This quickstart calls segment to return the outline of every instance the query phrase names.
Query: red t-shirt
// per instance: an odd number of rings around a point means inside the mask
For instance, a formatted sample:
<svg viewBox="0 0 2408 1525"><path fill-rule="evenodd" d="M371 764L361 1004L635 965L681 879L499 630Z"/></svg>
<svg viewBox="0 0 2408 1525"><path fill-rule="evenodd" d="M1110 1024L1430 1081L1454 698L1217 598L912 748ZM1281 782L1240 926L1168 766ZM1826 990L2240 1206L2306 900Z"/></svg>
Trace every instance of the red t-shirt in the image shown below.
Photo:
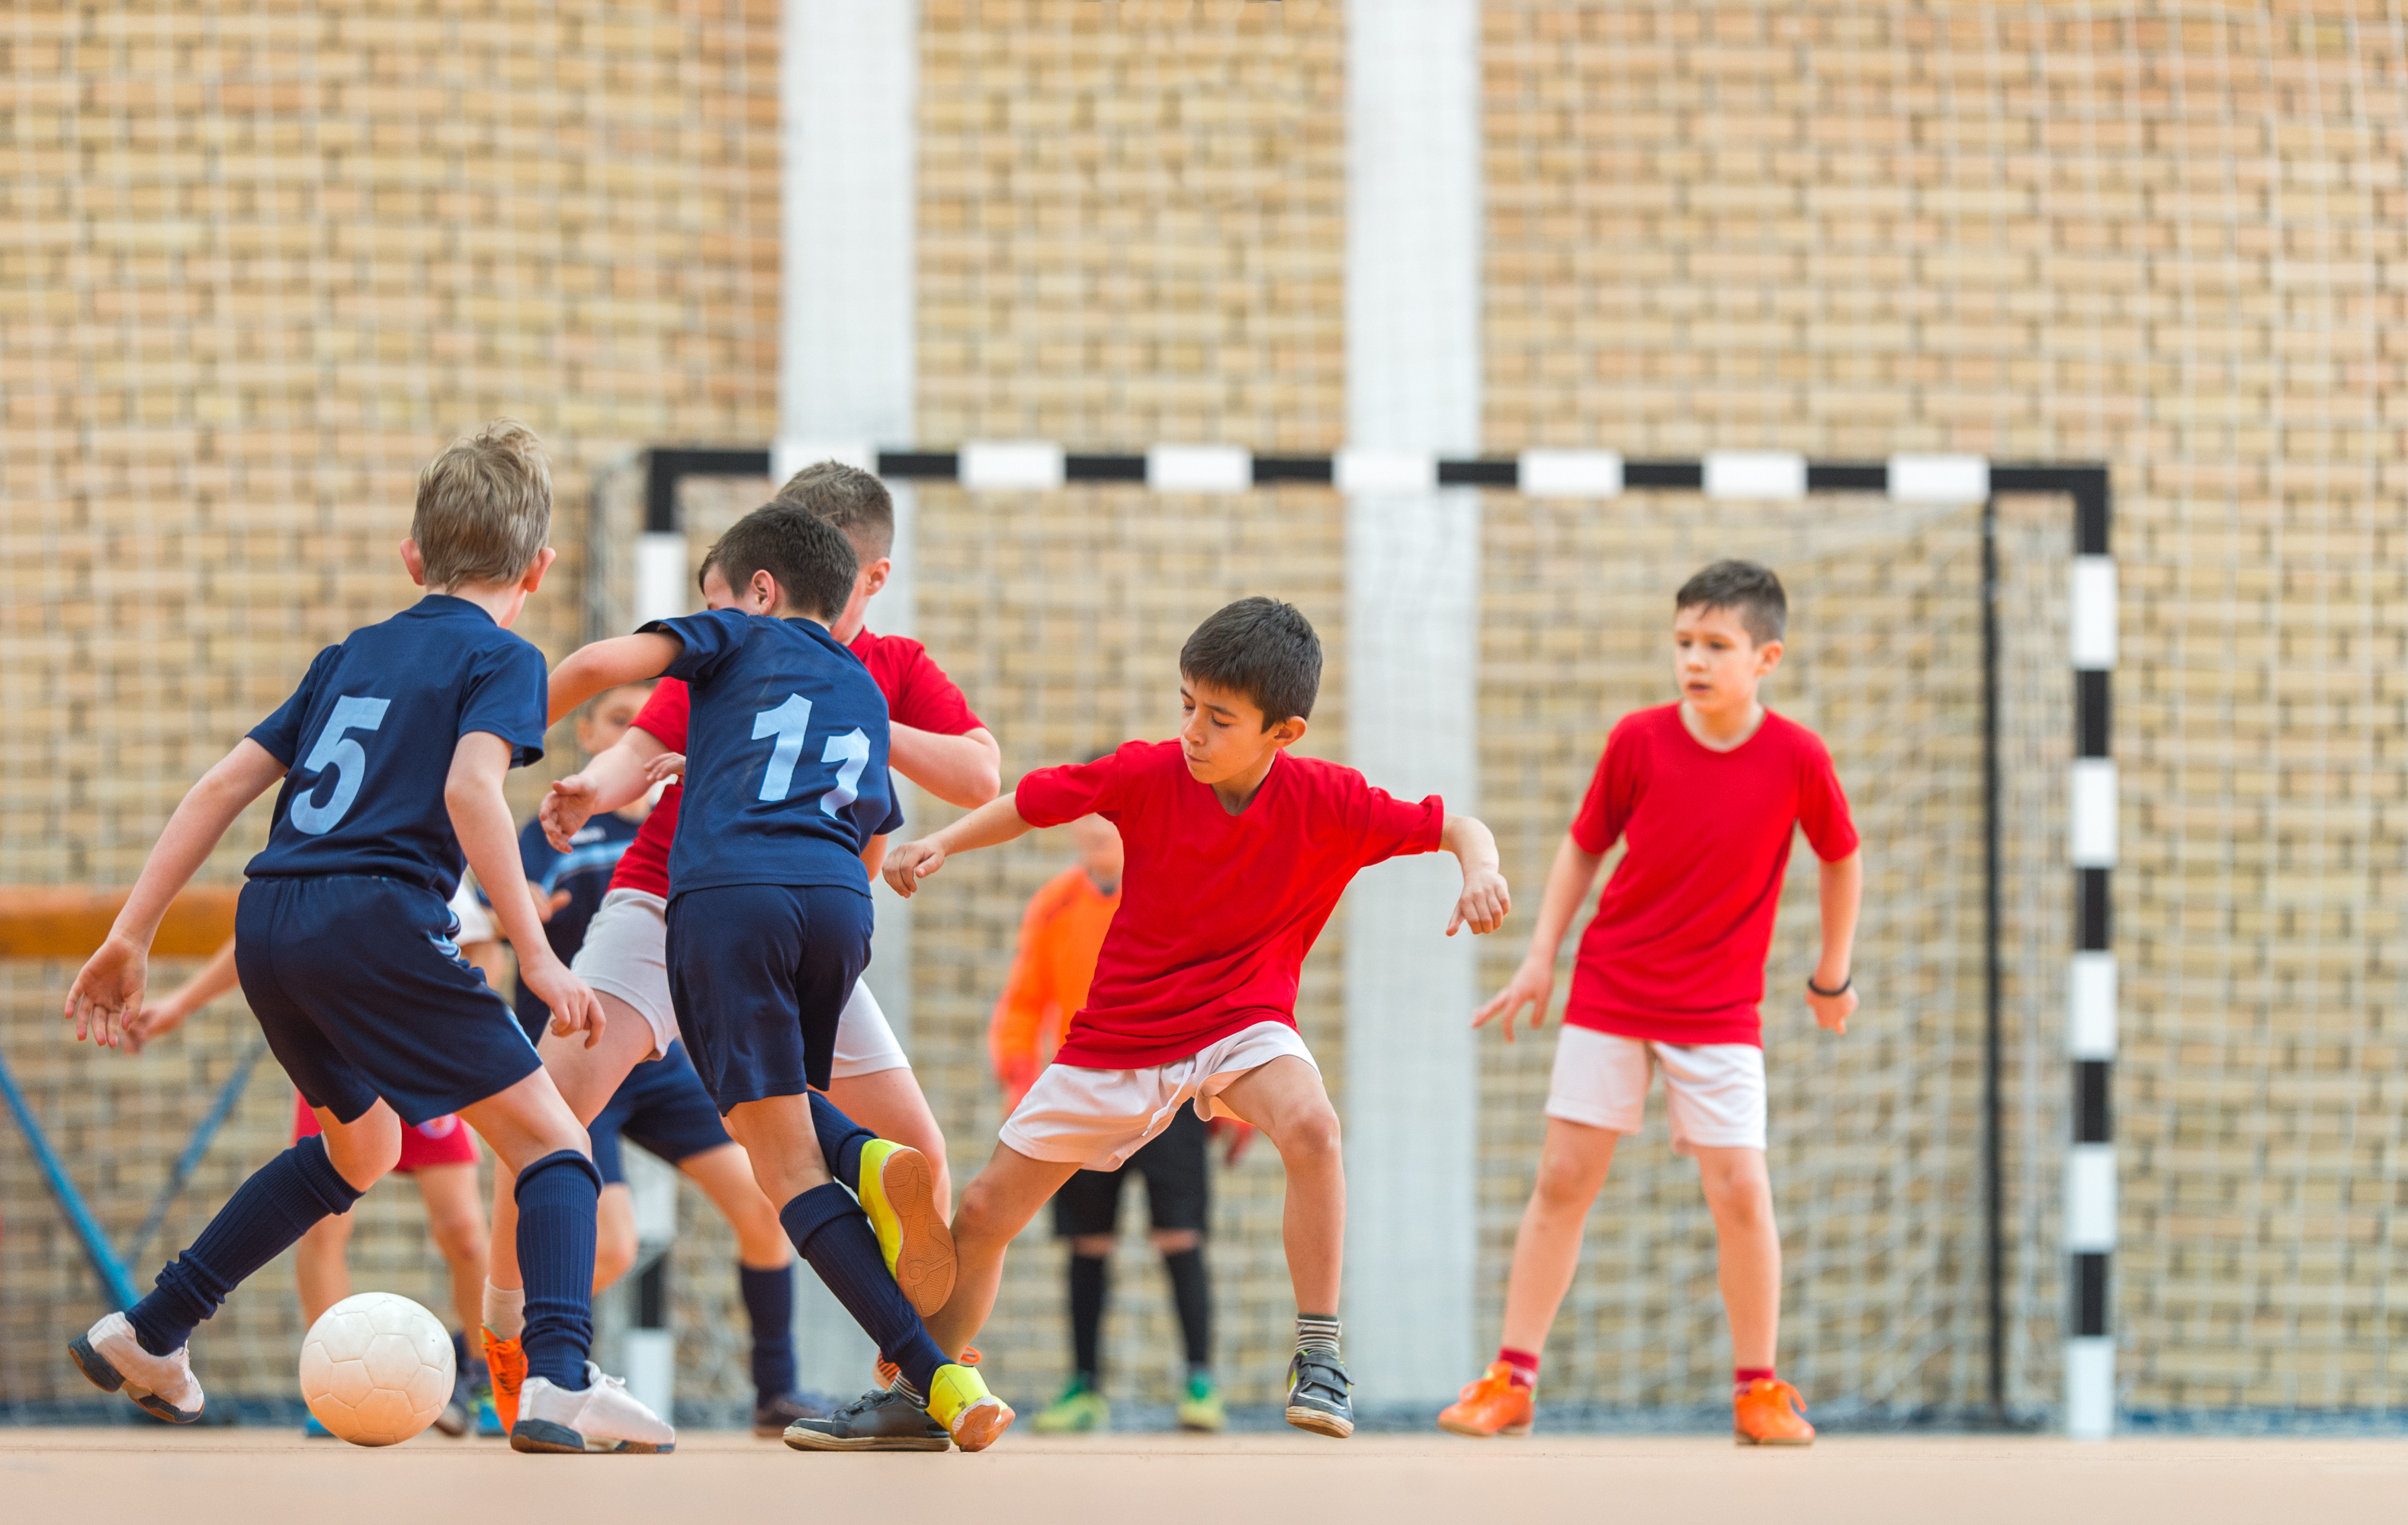
<svg viewBox="0 0 2408 1525"><path fill-rule="evenodd" d="M1022 817L1041 827L1098 813L1121 828L1125 853L1121 906L1103 942L1085 1004L1075 1015L1054 1062L1085 1068L1133 1069L1173 1063L1259 1021L1293 1022L1302 961L1354 872L1392 856L1436 850L1445 817L1440 796L1407 804L1370 785L1352 768L1282 753L1244 813L1230 816L1211 786L1191 777L1178 742L1130 742L1094 763L1037 770L1020 780L1015 798Z"/></svg>
<svg viewBox="0 0 2408 1525"><path fill-rule="evenodd" d="M1764 970L1794 829L1801 827L1813 850L1826 862L1844 858L1859 842L1828 751L1813 732L1770 712L1749 741L1730 752L1714 752L1689 734L1675 704L1632 712L1615 726L1570 834L1584 852L1602 855L1621 837L1628 842L1582 940L1565 1019L1569 1024L1633 1038L1683 1044L1760 1043Z"/></svg>
<svg viewBox="0 0 2408 1525"><path fill-rule="evenodd" d="M939 734L960 735L983 727L982 720L970 710L963 694L918 641L906 638L875 636L865 627L849 648L866 666L886 699L891 722ZM682 791L673 780L621 858L609 887L638 890L666 899L669 894L667 867ZM665 679L659 683L633 722L675 753L685 750L690 709L689 688L681 680Z"/></svg>

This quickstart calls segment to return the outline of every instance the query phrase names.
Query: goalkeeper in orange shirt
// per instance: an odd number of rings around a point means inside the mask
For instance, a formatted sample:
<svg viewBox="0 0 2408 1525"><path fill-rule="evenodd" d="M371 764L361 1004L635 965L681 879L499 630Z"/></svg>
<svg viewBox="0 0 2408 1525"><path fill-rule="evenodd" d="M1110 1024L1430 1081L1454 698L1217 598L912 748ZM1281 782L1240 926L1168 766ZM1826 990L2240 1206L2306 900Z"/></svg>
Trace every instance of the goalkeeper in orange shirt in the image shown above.
<svg viewBox="0 0 2408 1525"><path fill-rule="evenodd" d="M1054 1200L1057 1237L1069 1241L1068 1294L1074 1374L1064 1394L1032 1421L1039 1433L1084 1432L1107 1427L1110 1408L1098 1382L1101 1329L1123 1180L1132 1171L1145 1177L1154 1244L1165 1260L1182 1332L1188 1374L1177 1414L1182 1429L1216 1432L1226 1423L1224 1405L1211 1373L1211 1302L1202 1248L1209 1215L1207 1141L1211 1129L1232 1129L1228 1162L1235 1163L1254 1130L1231 1118L1207 1125L1183 1106L1171 1126L1113 1172L1078 1171ZM1081 861L1040 887L1025 913L1018 952L990 1027L988 1046L1009 1113L1015 1109L1059 1047L1075 1014L1084 1005L1105 933L1118 906L1124 849L1116 827L1097 814L1071 823Z"/></svg>

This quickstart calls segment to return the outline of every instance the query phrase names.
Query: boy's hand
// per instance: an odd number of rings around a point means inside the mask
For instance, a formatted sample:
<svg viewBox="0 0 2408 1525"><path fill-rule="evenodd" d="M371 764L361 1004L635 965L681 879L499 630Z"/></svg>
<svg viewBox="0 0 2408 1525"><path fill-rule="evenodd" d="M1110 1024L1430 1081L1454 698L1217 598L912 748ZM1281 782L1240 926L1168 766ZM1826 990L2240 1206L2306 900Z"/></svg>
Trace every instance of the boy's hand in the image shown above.
<svg viewBox="0 0 2408 1525"><path fill-rule="evenodd" d="M1476 934L1491 933L1500 928L1511 908L1510 894L1505 879L1498 871L1483 868L1466 871L1464 887L1445 930L1451 938L1459 928L1467 926Z"/></svg>
<svg viewBox="0 0 2408 1525"><path fill-rule="evenodd" d="M1847 1020L1858 1008L1858 996L1844 975L1836 983L1847 985L1835 996L1822 996L1810 987L1807 993L1807 1002L1818 1025L1825 1029L1843 1036ZM1823 983L1818 972L1813 983L1822 984L1824 988L1833 988L1832 985Z"/></svg>
<svg viewBox="0 0 2408 1525"><path fill-rule="evenodd" d="M563 1038L582 1031L587 1035L584 1046L590 1049L601 1039L607 1021L595 994L554 957L548 956L533 961L522 960L520 978L551 1009L551 1031Z"/></svg>
<svg viewBox="0 0 2408 1525"><path fill-rule="evenodd" d="M539 920L548 924L556 913L573 899L573 893L566 889L556 889L548 894L540 884L530 880L528 885L530 895L536 906Z"/></svg>
<svg viewBox="0 0 2408 1525"><path fill-rule="evenodd" d="M685 769L685 756L682 753L667 752L654 757L645 764L643 776L648 785L657 784L667 779L681 776Z"/></svg>
<svg viewBox="0 0 2408 1525"><path fill-rule="evenodd" d="M139 1014L147 981L148 950L113 932L80 970L67 995L63 1016L76 1022L76 1039L111 1047L121 1045L126 1023Z"/></svg>
<svg viewBox="0 0 2408 1525"><path fill-rule="evenodd" d="M191 1016L193 1008L174 994L155 1002L144 1004L136 1016L124 1024L123 1046L128 1054L138 1056L146 1044L179 1028Z"/></svg>
<svg viewBox="0 0 2408 1525"><path fill-rule="evenodd" d="M555 781L539 806L538 813L548 842L560 853L571 851L571 840L595 813L597 784L580 771Z"/></svg>
<svg viewBox="0 0 2408 1525"><path fill-rule="evenodd" d="M938 871L948 855L931 839L909 842L889 850L883 868L883 875L890 886L900 896L908 899L915 892L921 881Z"/></svg>
<svg viewBox="0 0 2408 1525"><path fill-rule="evenodd" d="M1503 1036L1509 1043L1514 1041L1514 1018L1525 1005L1532 1009L1526 1025L1534 1034L1541 1027L1551 1006L1555 971L1553 963L1526 958L1503 990L1477 1010L1472 1024L1476 1029L1501 1014L1503 1018Z"/></svg>

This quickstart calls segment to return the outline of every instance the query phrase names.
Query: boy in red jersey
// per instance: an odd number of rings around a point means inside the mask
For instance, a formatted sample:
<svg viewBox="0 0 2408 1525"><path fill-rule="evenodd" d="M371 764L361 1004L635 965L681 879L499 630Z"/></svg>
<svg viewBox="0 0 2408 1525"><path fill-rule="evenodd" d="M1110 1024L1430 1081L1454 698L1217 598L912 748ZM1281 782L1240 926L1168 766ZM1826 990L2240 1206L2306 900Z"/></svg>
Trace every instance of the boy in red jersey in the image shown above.
<svg viewBox="0 0 2408 1525"><path fill-rule="evenodd" d="M1818 1024L1840 1034L1856 1005L1849 970L1863 875L1856 835L1828 753L1817 736L1761 706L1756 689L1781 660L1787 603L1777 577L1753 563L1720 561L1694 576L1676 595L1675 665L1682 702L1629 713L1614 727L1585 798L1554 863L1526 960L1507 986L1474 1015L1475 1027L1501 1015L1507 1041L1524 1006L1535 1030L1551 1004L1557 947L1615 839L1628 842L1582 942L1555 1063L1539 1174L1516 1239L1498 1358L1439 1418L1442 1429L1477 1437L1528 1432L1540 1351L1577 1265L1584 1219L1606 1176L1619 1136L1639 1131L1652 1069L1664 1072L1674 1151L1694 1155L1717 1231L1719 1280L1733 1339L1736 1440L1746 1445L1810 1445L1814 1437L1795 1390L1774 1373L1781 1280L1780 1248L1765 1158L1766 1104L1760 1026L1763 971L1794 829L1801 827L1820 862L1822 953L1805 997Z"/></svg>
<svg viewBox="0 0 2408 1525"><path fill-rule="evenodd" d="M1465 885L1445 930L1493 931L1510 909L1492 836L1476 818L1447 814L1438 796L1407 804L1369 784L1354 770L1286 753L1305 734L1323 664L1317 635L1293 606L1259 597L1228 605L1197 627L1180 655L1184 721L1176 742L1130 742L1090 764L1034 770L1008 796L887 856L886 879L908 897L953 854L1008 842L1030 829L1099 813L1119 827L1125 848L1121 906L1104 941L1090 991L1057 1053L1007 1120L991 1161L967 1189L953 1226L958 1268L953 1295L928 1325L942 1350L958 1352L993 1310L1006 1245L1078 1169L1112 1170L1167 1128L1182 1105L1254 1124L1280 1151L1288 1177L1283 1235L1298 1309L1285 1417L1296 1426L1340 1438L1352 1433L1351 1382L1340 1358L1338 1308L1345 1201L1339 1121L1293 1017L1302 959L1354 872L1394 856L1444 849L1459 857Z"/></svg>

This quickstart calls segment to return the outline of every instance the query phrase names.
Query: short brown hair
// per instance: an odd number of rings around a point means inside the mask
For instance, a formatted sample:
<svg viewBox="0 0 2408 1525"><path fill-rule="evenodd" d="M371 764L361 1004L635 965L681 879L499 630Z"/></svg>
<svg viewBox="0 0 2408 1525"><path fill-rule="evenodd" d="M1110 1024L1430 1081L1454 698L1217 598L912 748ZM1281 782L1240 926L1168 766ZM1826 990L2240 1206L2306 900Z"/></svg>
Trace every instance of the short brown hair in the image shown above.
<svg viewBox="0 0 2408 1525"><path fill-rule="evenodd" d="M1784 639L1787 611L1785 592L1776 574L1761 565L1744 560L1727 559L1712 564L1690 578L1676 594L1676 613L1692 608L1727 611L1742 626L1757 646Z"/></svg>
<svg viewBox="0 0 2408 1525"><path fill-rule="evenodd" d="M850 539L824 520L790 503L775 500L744 516L706 553L705 566L716 565L732 590L742 593L758 570L771 573L785 605L810 617L831 622L842 612L852 595L859 563Z"/></svg>
<svg viewBox="0 0 2408 1525"><path fill-rule="evenodd" d="M882 482L871 472L835 461L823 461L798 470L776 494L774 501L802 509L845 533L864 561L891 555L895 534L895 514L891 496Z"/></svg>
<svg viewBox="0 0 2408 1525"><path fill-rule="evenodd" d="M1262 710L1265 732L1290 717L1310 719L1323 667L1323 652L1316 634L1306 616L1293 605L1260 596L1234 601L1213 613L1191 634L1180 655L1180 670L1185 678L1203 681L1244 697Z"/></svg>
<svg viewBox="0 0 2408 1525"><path fill-rule="evenodd" d="M548 462L539 438L528 427L511 419L496 419L473 434L453 439L419 475L411 530L429 588L450 587L466 582L509 583L523 576L537 559L548 540L552 494Z"/></svg>

